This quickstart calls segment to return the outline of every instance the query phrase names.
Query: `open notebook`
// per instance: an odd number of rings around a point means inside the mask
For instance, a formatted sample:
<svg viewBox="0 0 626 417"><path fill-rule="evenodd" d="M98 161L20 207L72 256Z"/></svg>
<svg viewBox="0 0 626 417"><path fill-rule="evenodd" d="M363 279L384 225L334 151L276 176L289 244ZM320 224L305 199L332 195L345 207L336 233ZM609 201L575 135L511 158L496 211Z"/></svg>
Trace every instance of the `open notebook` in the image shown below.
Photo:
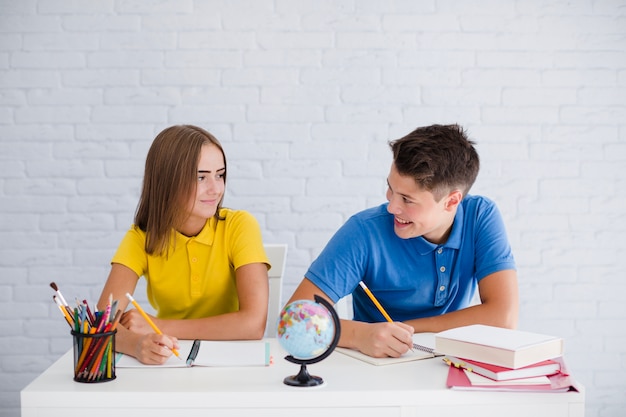
<svg viewBox="0 0 626 417"><path fill-rule="evenodd" d="M435 333L417 333L413 335L413 351L409 351L397 358L386 357L384 358L377 358L366 355L357 350L339 347L335 349L338 352L366 362L375 365L386 365L406 362L424 359L433 358L437 356L444 356L434 351L435 341Z"/></svg>
<svg viewBox="0 0 626 417"><path fill-rule="evenodd" d="M233 341L179 340L180 347L179 352L180 358L172 354L164 364L158 365L145 365L133 357L119 353L116 356L116 368L155 367L153 368L174 367L208 366L219 367L250 366L268 366L270 362L270 346L268 341Z"/></svg>

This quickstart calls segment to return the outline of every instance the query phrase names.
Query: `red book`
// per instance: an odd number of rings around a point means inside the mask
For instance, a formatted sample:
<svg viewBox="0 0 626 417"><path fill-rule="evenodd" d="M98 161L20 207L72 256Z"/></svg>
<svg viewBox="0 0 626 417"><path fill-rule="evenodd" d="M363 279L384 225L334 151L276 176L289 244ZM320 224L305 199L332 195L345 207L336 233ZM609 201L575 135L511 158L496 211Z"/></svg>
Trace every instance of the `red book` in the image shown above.
<svg viewBox="0 0 626 417"><path fill-rule="evenodd" d="M503 381L508 380L552 375L561 371L561 367L559 362L552 360L546 360L525 367L514 369L472 360L464 359L448 355L443 358L448 364L455 367L464 369L497 381Z"/></svg>

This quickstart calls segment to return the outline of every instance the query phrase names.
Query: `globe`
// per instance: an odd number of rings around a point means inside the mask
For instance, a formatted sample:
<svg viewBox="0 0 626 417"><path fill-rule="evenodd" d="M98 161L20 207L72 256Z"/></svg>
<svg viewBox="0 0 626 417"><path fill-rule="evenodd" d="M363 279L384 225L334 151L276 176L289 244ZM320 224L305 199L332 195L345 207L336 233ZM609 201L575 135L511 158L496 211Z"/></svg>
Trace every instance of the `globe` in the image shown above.
<svg viewBox="0 0 626 417"><path fill-rule="evenodd" d="M321 297L315 296L315 300L296 300L286 305L279 314L277 325L277 338L279 343L290 355L284 359L301 365L301 370L298 375L285 378L285 384L297 386L315 386L324 382L320 377L309 375L305 365L318 362L327 357L334 349L338 342L340 334L340 323L336 312L330 303Z"/></svg>
<svg viewBox="0 0 626 417"><path fill-rule="evenodd" d="M297 300L287 305L280 313L277 330L277 337L281 346L295 358L300 359L311 359L322 355L330 346L334 338L335 328L332 316L326 307L310 300Z"/></svg>

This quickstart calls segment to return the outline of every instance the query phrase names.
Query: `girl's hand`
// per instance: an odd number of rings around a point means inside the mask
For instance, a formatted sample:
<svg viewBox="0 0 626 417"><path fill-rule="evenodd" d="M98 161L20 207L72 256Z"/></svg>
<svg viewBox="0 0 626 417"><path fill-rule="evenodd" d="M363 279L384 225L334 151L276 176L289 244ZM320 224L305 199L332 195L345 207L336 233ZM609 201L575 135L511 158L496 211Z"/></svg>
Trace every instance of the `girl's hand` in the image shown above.
<svg viewBox="0 0 626 417"><path fill-rule="evenodd" d="M136 309L131 309L125 312L124 312L120 320L120 324L125 327L133 333L146 334L154 333L154 331L147 321L143 317ZM152 321L158 326L156 317L149 315Z"/></svg>
<svg viewBox="0 0 626 417"><path fill-rule="evenodd" d="M164 335L160 335L153 333L141 335L136 344L134 355L136 359L145 364L155 365L164 364L173 353L171 349L177 349L179 348L177 339Z"/></svg>

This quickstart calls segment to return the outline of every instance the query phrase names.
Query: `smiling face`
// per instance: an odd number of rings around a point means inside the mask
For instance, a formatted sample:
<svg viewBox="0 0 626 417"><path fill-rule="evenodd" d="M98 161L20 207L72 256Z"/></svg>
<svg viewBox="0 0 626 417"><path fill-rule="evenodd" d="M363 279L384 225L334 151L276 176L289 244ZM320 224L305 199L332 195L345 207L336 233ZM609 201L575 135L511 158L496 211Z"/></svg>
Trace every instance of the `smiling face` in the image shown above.
<svg viewBox="0 0 626 417"><path fill-rule="evenodd" d="M389 202L387 211L394 216L394 231L399 238L406 239L422 236L431 243L440 244L446 241L450 232L458 204L463 196L459 190L452 191L436 202L433 193L420 187L412 177L403 175L398 172L394 164L392 164L388 178L388 188L386 196Z"/></svg>
<svg viewBox="0 0 626 417"><path fill-rule="evenodd" d="M180 230L184 234L190 236L195 235L200 232L206 221L215 214L225 192L225 177L226 171L223 154L219 148L212 144L206 144L202 146L197 171L197 180L195 193L191 196L188 204L189 210L189 215Z"/></svg>

